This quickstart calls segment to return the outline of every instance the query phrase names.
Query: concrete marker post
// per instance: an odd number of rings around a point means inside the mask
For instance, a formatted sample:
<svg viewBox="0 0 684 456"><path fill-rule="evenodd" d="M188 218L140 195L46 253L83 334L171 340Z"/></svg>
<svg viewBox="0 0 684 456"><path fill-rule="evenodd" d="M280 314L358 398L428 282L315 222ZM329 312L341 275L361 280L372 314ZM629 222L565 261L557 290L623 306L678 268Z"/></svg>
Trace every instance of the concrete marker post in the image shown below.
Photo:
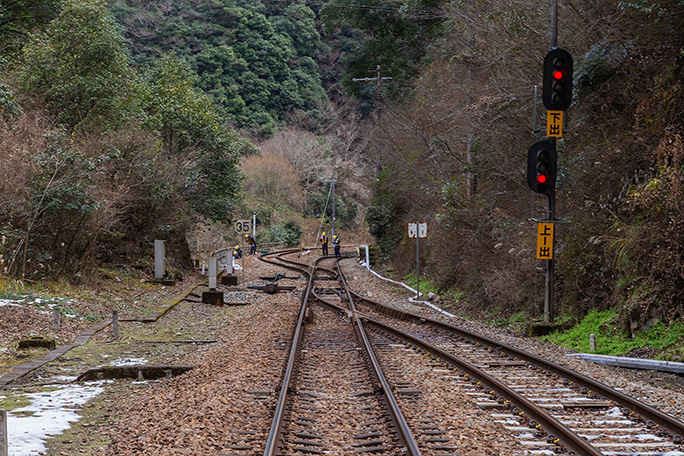
<svg viewBox="0 0 684 456"><path fill-rule="evenodd" d="M223 291L217 290L217 258L215 252L212 252L212 256L209 260L209 269L208 286L209 290L202 293L202 302L213 305L223 305L224 301L224 295Z"/></svg>
<svg viewBox="0 0 684 456"><path fill-rule="evenodd" d="M366 270L370 270L369 253L369 246L365 245L360 245L360 248L365 249L365 264L364 266L368 269Z"/></svg>
<svg viewBox="0 0 684 456"><path fill-rule="evenodd" d="M592 334L594 333L590 334L590 350L591 352L595 352L596 350L596 334Z"/></svg>
<svg viewBox="0 0 684 456"><path fill-rule="evenodd" d="M154 240L155 250L155 279L163 279L165 274L165 241L161 240Z"/></svg>
<svg viewBox="0 0 684 456"><path fill-rule="evenodd" d="M213 254L209 260L208 284L208 286L211 290L215 290L217 287L217 259L215 254Z"/></svg>
<svg viewBox="0 0 684 456"><path fill-rule="evenodd" d="M112 336L115 340L119 338L119 325L118 310L117 312L116 310L112 312Z"/></svg>
<svg viewBox="0 0 684 456"><path fill-rule="evenodd" d="M60 310L58 307L54 307L53 310L53 316L52 329L56 331L60 330L60 326L61 322L60 323L61 315Z"/></svg>
<svg viewBox="0 0 684 456"><path fill-rule="evenodd" d="M9 456L8 449L8 441L7 418L7 410L0 410L0 456Z"/></svg>

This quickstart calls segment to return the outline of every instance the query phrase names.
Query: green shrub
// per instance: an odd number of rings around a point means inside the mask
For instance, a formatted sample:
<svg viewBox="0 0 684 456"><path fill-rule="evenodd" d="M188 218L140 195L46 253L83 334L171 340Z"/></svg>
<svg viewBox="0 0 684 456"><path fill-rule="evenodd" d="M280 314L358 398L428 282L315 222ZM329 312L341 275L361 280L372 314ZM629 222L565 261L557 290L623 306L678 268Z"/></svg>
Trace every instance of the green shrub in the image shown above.
<svg viewBox="0 0 684 456"><path fill-rule="evenodd" d="M259 243L283 243L288 247L292 247L299 246L302 233L301 227L295 222L291 221L282 224L273 225L259 233Z"/></svg>
<svg viewBox="0 0 684 456"><path fill-rule="evenodd" d="M645 349L662 353L651 355L656 358L673 357L681 357L682 355L678 348L684 338L684 323L674 323L668 326L664 322L659 322L646 331L635 334L633 338L626 337L619 327L617 311L611 310L601 311L590 311L581 322L568 331L562 332L556 332L544 337L544 339L577 351L586 353L590 352L590 334L596 334L596 354L619 356L627 356L632 350Z"/></svg>

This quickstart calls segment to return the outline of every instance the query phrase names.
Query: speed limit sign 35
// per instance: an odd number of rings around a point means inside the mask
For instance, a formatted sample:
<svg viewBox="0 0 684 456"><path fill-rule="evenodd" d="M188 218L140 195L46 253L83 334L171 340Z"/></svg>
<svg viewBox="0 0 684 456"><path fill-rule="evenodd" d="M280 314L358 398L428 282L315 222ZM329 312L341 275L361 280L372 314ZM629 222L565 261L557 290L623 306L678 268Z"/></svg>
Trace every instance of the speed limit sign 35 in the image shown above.
<svg viewBox="0 0 684 456"><path fill-rule="evenodd" d="M251 225L251 221L249 220L239 220L234 223L235 232L238 234L248 234L250 231Z"/></svg>

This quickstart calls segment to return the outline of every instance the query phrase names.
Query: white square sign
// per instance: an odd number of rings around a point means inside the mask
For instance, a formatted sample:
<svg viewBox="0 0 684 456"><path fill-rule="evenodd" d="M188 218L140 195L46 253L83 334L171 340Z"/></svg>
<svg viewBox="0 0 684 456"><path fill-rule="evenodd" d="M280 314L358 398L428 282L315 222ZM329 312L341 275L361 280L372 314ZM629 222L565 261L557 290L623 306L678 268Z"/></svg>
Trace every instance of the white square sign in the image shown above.
<svg viewBox="0 0 684 456"><path fill-rule="evenodd" d="M422 223L408 223L408 238L427 238L427 222Z"/></svg>
<svg viewBox="0 0 684 456"><path fill-rule="evenodd" d="M417 236L418 231L417 227L417 223L408 223L408 237L411 238L416 238Z"/></svg>
<svg viewBox="0 0 684 456"><path fill-rule="evenodd" d="M424 223L418 223L418 238L426 238L427 236L427 223L423 222Z"/></svg>

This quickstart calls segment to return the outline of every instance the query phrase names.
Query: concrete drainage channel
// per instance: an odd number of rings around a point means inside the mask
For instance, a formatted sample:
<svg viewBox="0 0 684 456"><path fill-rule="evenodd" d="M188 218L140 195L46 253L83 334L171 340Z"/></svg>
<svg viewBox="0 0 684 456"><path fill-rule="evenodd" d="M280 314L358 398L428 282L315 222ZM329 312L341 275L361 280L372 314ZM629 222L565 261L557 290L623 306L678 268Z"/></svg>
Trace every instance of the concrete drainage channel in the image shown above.
<svg viewBox="0 0 684 456"><path fill-rule="evenodd" d="M44 357L0 377L0 410L7 410L0 414L0 455L27 456L50 454L70 454L93 455L107 443L107 431L118 416L118 406L125 396L144 390L153 382L163 381L185 373L194 368L185 361L190 356L207 349L215 343L216 331L229 325L232 317L243 312L239 306L215 306L186 300L201 287L194 287L170 304L143 320L121 320L120 335L116 340L108 330L109 323L92 329L81 335L77 344L59 347ZM247 305L260 298L253 292L229 290L227 298ZM3 442L3 423L7 429ZM2 444L8 449L3 453Z"/></svg>
<svg viewBox="0 0 684 456"><path fill-rule="evenodd" d="M140 380L156 380L164 378L167 379L180 375L194 368L194 366L145 365L133 365L131 366L107 366L99 368L90 369L84 373L77 377L76 381L95 381L109 379L124 379L126 378Z"/></svg>

